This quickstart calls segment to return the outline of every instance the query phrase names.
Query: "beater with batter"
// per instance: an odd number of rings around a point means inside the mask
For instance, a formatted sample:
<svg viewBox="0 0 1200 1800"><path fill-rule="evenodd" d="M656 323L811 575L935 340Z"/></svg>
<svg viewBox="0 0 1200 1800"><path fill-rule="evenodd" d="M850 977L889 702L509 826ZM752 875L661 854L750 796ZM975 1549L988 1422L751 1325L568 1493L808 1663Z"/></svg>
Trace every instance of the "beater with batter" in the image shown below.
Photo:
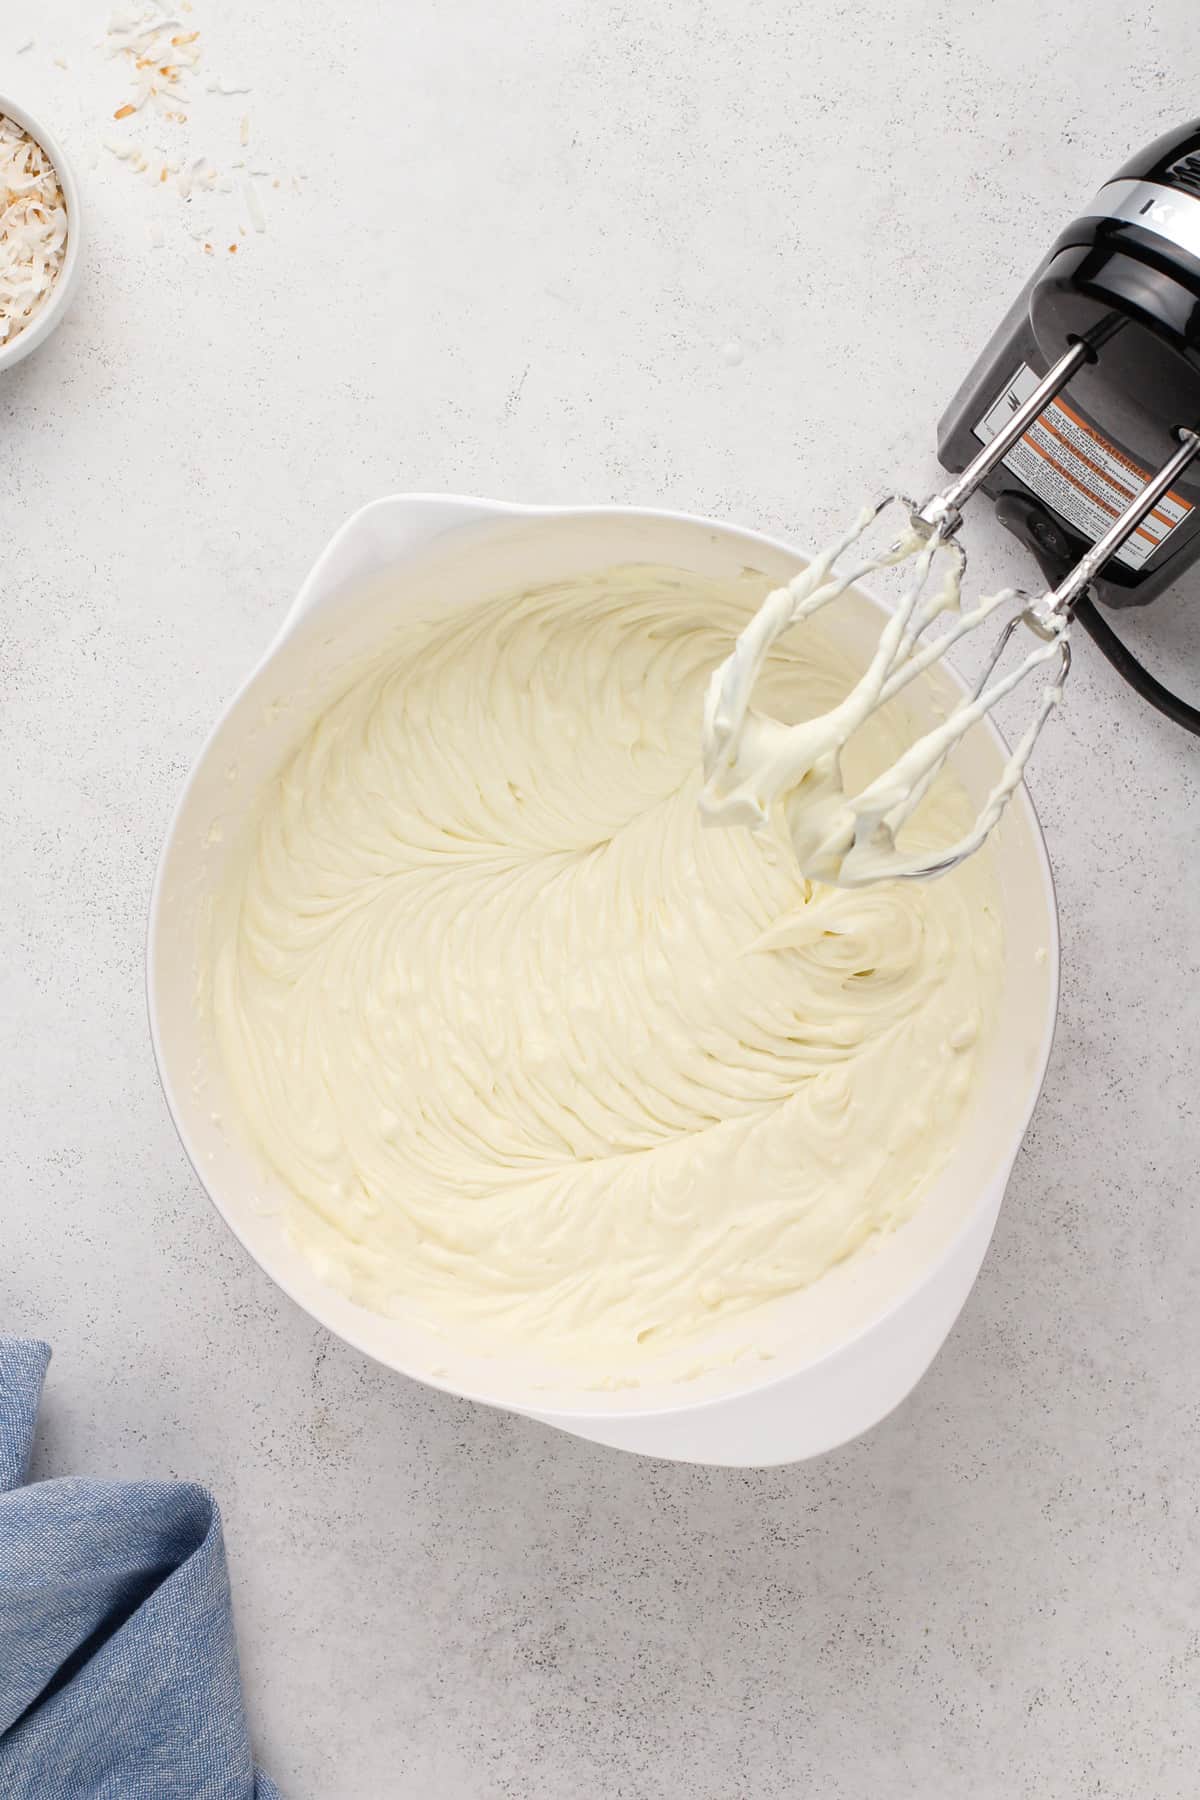
<svg viewBox="0 0 1200 1800"><path fill-rule="evenodd" d="M1087 354L1081 343L1068 352L957 482L919 508L909 504L906 528L888 550L839 570L838 561L897 495L863 512L850 530L785 586L771 593L711 679L704 712L702 816L709 824L762 826L779 804L803 875L847 888L896 878L930 878L950 870L980 848L1019 784L1041 729L1061 697L1069 668L1071 611L1096 574L1136 530L1200 450L1200 434L1182 430L1180 447L1059 585L1036 600L1005 589L963 611L960 592L967 559L953 537L961 522L960 506L1024 432ZM788 630L829 605L856 582L881 568L909 563L912 575L863 675L836 706L816 718L788 726L751 708L749 698L772 645ZM900 848L897 837L962 737L1017 686L1047 664L1054 665L1033 717L969 831L934 858ZM1019 609L1007 622L975 688L947 717L916 740L893 765L857 794L846 793L840 760L848 740L879 707L941 660L955 643L1001 608L1018 601ZM997 675L1005 650L1022 624L1038 641L1015 666ZM949 628L930 638L929 629L948 612L955 615ZM931 580L940 559L942 581Z"/></svg>

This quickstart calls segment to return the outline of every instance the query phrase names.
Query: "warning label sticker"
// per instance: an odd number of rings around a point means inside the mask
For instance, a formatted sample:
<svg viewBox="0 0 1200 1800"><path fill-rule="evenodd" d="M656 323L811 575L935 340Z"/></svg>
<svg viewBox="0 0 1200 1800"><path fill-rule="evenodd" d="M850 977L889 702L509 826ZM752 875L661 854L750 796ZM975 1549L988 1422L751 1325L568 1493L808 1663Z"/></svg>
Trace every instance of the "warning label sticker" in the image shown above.
<svg viewBox="0 0 1200 1800"><path fill-rule="evenodd" d="M1092 541L1097 540L1133 499L1150 474L1114 447L1062 399L1054 400L1003 459L1005 465L1063 518ZM1191 511L1191 505L1172 490L1161 500L1116 555L1116 559L1138 570ZM974 428L974 435L988 443L1008 418L1031 396L1042 377L1022 363L1000 396Z"/></svg>

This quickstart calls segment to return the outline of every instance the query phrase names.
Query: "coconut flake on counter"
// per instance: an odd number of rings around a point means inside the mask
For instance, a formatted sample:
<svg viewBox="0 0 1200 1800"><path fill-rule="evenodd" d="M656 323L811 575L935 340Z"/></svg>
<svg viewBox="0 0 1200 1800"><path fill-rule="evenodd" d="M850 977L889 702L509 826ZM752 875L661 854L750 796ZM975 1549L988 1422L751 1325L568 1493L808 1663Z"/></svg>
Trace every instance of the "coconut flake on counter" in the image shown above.
<svg viewBox="0 0 1200 1800"><path fill-rule="evenodd" d="M260 199L252 180L248 179L243 181L242 188L250 220L256 233L263 234L266 230L266 220Z"/></svg>
<svg viewBox="0 0 1200 1800"><path fill-rule="evenodd" d="M13 121L0 113L0 346L9 343L32 322L46 301L63 265L68 231L66 206L56 171L40 144Z"/></svg>
<svg viewBox="0 0 1200 1800"><path fill-rule="evenodd" d="M202 87L184 84L203 59L201 29L184 20L192 11L190 0L132 0L111 14L105 41L110 57L123 57L130 65L135 90L112 114L119 124L132 119L153 101L162 118L179 124L181 148L174 157L139 147L123 150L111 138L104 146L153 185L169 184L180 200L189 206L203 194L238 195L253 232L266 233L267 220L260 194L248 177L244 152L252 137L249 113L235 114L232 123L242 154L229 146L238 159L219 168L207 155L190 155L189 137L194 144L198 126L207 128L224 110L221 98L210 102L206 95L224 97L252 92L250 84L214 75ZM272 169L251 167L249 176L271 180L274 189L282 188L287 174ZM189 230L189 235L206 248L214 233ZM226 219L224 233L217 222L216 236L230 234L234 220ZM301 191L294 175L289 178L294 193Z"/></svg>
<svg viewBox="0 0 1200 1800"><path fill-rule="evenodd" d="M202 155L192 159L181 167L177 177L177 190L184 200L190 200L194 186L203 182L208 159Z"/></svg>
<svg viewBox="0 0 1200 1800"><path fill-rule="evenodd" d="M156 0L144 0L140 6L113 12L105 34L109 57L123 57L130 63L134 90L131 98L114 111L114 118L121 119L141 110L151 99L164 112L188 100L183 78L197 67L201 55L199 30L190 29ZM186 118L172 111L171 117Z"/></svg>

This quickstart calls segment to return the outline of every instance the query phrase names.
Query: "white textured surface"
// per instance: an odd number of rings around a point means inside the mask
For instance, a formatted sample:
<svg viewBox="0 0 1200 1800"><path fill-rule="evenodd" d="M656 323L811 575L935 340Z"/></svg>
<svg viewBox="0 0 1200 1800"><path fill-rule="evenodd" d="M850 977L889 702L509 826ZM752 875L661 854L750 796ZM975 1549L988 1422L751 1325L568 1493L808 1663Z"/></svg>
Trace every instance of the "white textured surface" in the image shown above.
<svg viewBox="0 0 1200 1800"><path fill-rule="evenodd" d="M150 1066L142 994L143 927L150 876L172 798L217 706L264 644L311 559L352 506L393 487L445 488L532 499L617 499L708 510L812 542L888 478L929 485L936 413L1053 232L1130 150L1198 109L1200 46L1188 0L1133 12L1089 6L668 0L654 6L359 0L194 11L224 42L217 69L255 83L245 100L266 159L311 173L303 197L264 186L270 229L233 256L204 258L160 198L97 148L120 86L94 53L91 7L20 0L0 20L0 85L46 113L77 157L92 226L83 292L58 337L0 383L1 753L2 1322L55 1343L38 1469L203 1477L226 1513L249 1698L260 1754L294 1800L792 1797L1194 1796L1200 1737L1195 1569L1200 1551L1200 1236L1196 1221L1200 819L1195 745L1144 709L1084 645L1064 721L1049 731L1033 780L1058 875L1065 939L1063 1018L1047 1088L976 1294L916 1396L865 1441L805 1468L747 1475L636 1462L418 1389L333 1343L272 1291L219 1226L180 1153ZM970 529L980 576L1030 572L985 514ZM308 270L314 244L334 276L332 305ZM169 224L162 249L148 247L151 212Z"/></svg>

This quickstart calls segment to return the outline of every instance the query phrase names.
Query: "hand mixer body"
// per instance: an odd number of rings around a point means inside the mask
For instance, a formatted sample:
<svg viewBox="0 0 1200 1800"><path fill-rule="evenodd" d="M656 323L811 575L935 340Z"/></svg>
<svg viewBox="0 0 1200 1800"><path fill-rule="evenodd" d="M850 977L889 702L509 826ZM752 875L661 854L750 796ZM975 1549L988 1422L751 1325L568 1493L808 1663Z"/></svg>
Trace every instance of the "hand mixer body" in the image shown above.
<svg viewBox="0 0 1200 1800"><path fill-rule="evenodd" d="M951 402L939 425L938 456L947 470L962 471L1073 342L1085 342L1091 356L983 484L1004 524L1026 543L1049 578L1056 583L1086 553L1151 474L1178 446L1178 429L1200 426L1200 127L1200 120L1160 140L1125 165L1055 242ZM1146 603L1178 579L1200 555L1200 471L1188 469L1139 530L1091 583L1093 595L1112 607Z"/></svg>

